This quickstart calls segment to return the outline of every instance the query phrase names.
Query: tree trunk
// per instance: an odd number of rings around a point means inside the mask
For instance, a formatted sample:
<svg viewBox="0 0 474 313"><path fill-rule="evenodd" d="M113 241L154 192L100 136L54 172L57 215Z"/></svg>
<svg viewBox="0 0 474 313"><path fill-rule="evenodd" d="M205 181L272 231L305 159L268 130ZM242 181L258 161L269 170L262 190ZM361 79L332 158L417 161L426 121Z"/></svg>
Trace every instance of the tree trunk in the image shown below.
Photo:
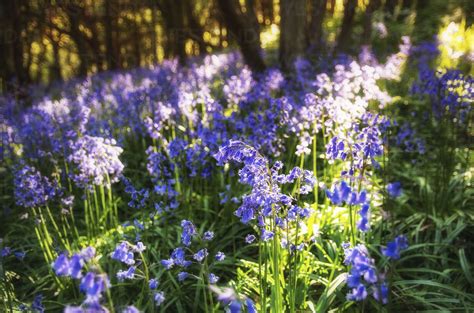
<svg viewBox="0 0 474 313"><path fill-rule="evenodd" d="M381 4L380 0L370 0L370 1L366 9L363 21L363 26L362 43L366 45L370 43L371 42L372 28L372 20L374 12L379 8Z"/></svg>
<svg viewBox="0 0 474 313"><path fill-rule="evenodd" d="M334 16L336 3L336 0L330 0L330 7L329 11L331 16Z"/></svg>
<svg viewBox="0 0 474 313"><path fill-rule="evenodd" d="M116 12L113 8L116 3L112 3L113 0L105 0L105 10L104 21L105 35L107 60L108 70L114 70L120 68L119 54L119 50L114 32L116 16Z"/></svg>
<svg viewBox="0 0 474 313"><path fill-rule="evenodd" d="M306 16L306 0L281 0L280 5L280 13L281 17L280 28L280 36L279 59L281 66L284 71L290 71L293 69L294 61L299 57L303 55L305 51L305 38Z"/></svg>
<svg viewBox="0 0 474 313"><path fill-rule="evenodd" d="M337 41L336 52L340 52L347 51L348 47L350 47L351 41L352 28L356 10L357 4L357 0L345 0L344 5L344 14L340 32Z"/></svg>
<svg viewBox="0 0 474 313"><path fill-rule="evenodd" d="M264 24L268 25L273 23L274 21L274 5L273 0L261 0L261 5L262 13L264 21Z"/></svg>
<svg viewBox="0 0 474 313"><path fill-rule="evenodd" d="M88 74L89 62L89 55L87 47L86 40L80 28L80 22L79 17L85 15L83 8L77 4L73 2L68 2L65 11L67 16L70 24L70 34L76 45L79 61L80 62L78 75L82 76L86 76Z"/></svg>
<svg viewBox="0 0 474 313"><path fill-rule="evenodd" d="M169 50L173 56L177 56L180 64L184 65L186 61L185 41L186 39L185 29L184 10L183 6L175 0L161 0L159 3L159 7L162 14L161 14L164 21L166 32L166 42L167 50Z"/></svg>
<svg viewBox="0 0 474 313"><path fill-rule="evenodd" d="M193 2L189 0L185 0L184 2L186 14L187 26L187 37L197 43L199 48L199 53L202 54L206 53L206 44L204 40L204 30L194 12Z"/></svg>
<svg viewBox="0 0 474 313"><path fill-rule="evenodd" d="M156 29L157 22L156 13L157 15L156 9L156 5L154 1L151 6L151 23L150 27L151 35L151 40L152 60L153 64L157 64L158 62L157 47L157 43L158 39Z"/></svg>
<svg viewBox="0 0 474 313"><path fill-rule="evenodd" d="M139 26L137 21L137 17L134 13L134 19L132 22L133 32L132 30L133 38L132 40L133 44L134 60L134 64L137 68L141 66L141 52L140 50L141 44L140 42L141 38Z"/></svg>
<svg viewBox="0 0 474 313"><path fill-rule="evenodd" d="M1 30L0 45L0 69L1 85L2 91L7 91L11 90L11 81L15 76L15 66L13 41L18 39L15 31L13 28L13 23L11 19L11 8L13 4L14 0L8 1L0 1L0 26Z"/></svg>
<svg viewBox="0 0 474 313"><path fill-rule="evenodd" d="M311 51L319 50L320 52L323 41L323 24L326 12L327 0L312 0L311 5L311 18L308 35L309 34L307 41L308 41L308 45Z"/></svg>
<svg viewBox="0 0 474 313"><path fill-rule="evenodd" d="M246 13L243 13L238 0L217 0L223 20L226 24L228 29L239 44L244 60L251 69L256 72L262 72L266 67L262 56L262 52L260 44L260 36L258 27L255 24L256 18L254 10L247 7Z"/></svg>

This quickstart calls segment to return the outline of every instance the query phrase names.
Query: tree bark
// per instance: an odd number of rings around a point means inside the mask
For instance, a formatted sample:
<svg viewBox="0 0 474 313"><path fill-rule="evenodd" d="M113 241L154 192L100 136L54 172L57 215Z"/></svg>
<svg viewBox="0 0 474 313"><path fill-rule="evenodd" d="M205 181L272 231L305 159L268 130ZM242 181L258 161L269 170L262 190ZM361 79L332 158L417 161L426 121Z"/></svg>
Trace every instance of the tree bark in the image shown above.
<svg viewBox="0 0 474 313"><path fill-rule="evenodd" d="M116 13L113 7L117 4L110 0L105 0L105 10L104 21L105 35L107 60L108 70L114 70L120 68L120 57L119 48L117 42L117 37L114 30L116 26L115 19L116 21Z"/></svg>
<svg viewBox="0 0 474 313"><path fill-rule="evenodd" d="M177 56L180 64L184 65L186 61L185 40L186 40L185 27L185 22L184 9L182 5L178 2L174 0L161 0L158 7L160 9L166 31L166 48L170 51L172 56Z"/></svg>
<svg viewBox="0 0 474 313"><path fill-rule="evenodd" d="M280 5L280 13L281 17L280 28L280 36L279 59L281 66L284 71L291 71L293 68L294 62L298 57L303 55L305 51L305 38L306 16L306 0L281 0Z"/></svg>
<svg viewBox="0 0 474 313"><path fill-rule="evenodd" d="M344 14L340 32L337 41L336 52L342 52L347 50L351 43L351 36L352 32L351 32L355 15L357 4L357 0L345 0L344 5Z"/></svg>
<svg viewBox="0 0 474 313"><path fill-rule="evenodd" d="M141 44L140 39L141 41L141 36L136 14L134 14L134 21L133 19L132 24L133 32L132 30L133 38L132 40L133 44L134 60L134 65L138 68L141 64Z"/></svg>
<svg viewBox="0 0 474 313"><path fill-rule="evenodd" d="M327 0L312 0L311 5L311 18L308 35L309 34L307 41L308 41L308 45L311 51L317 50L321 50L321 48L323 41L323 24L326 13Z"/></svg>
<svg viewBox="0 0 474 313"><path fill-rule="evenodd" d="M156 29L157 22L156 13L157 15L156 8L157 10L155 1L153 1L151 7L151 15L152 13L151 20L150 30L151 36L151 41L152 59L152 63L157 65L158 61L157 48L157 43L158 39Z"/></svg>
<svg viewBox="0 0 474 313"><path fill-rule="evenodd" d="M199 22L194 12L193 4L191 0L184 0L185 10L186 14L187 28L187 37L194 41L198 44L199 51L200 55L206 53L206 44L204 40L204 30L202 26Z"/></svg>
<svg viewBox="0 0 474 313"><path fill-rule="evenodd" d="M0 40L0 74L2 82L2 91L9 91L11 86L11 81L15 76L15 60L13 55L14 51L13 41L18 39L15 31L13 28L13 23L11 19L11 8L13 4L14 0L7 1L0 1L0 27L2 30Z"/></svg>
<svg viewBox="0 0 474 313"><path fill-rule="evenodd" d="M79 20L79 16L84 16L85 14L84 9L79 5L72 1L68 2L65 8L65 12L68 18L70 25L70 34L76 45L79 61L80 62L78 75L85 76L88 74L89 62L89 56L88 49L85 37L80 28L81 21Z"/></svg>
<svg viewBox="0 0 474 313"><path fill-rule="evenodd" d="M264 21L264 24L269 25L267 24L272 24L274 21L274 5L273 0L261 0L261 8Z"/></svg>
<svg viewBox="0 0 474 313"><path fill-rule="evenodd" d="M238 0L217 0L223 19L227 26L227 28L235 38L239 45L245 62L254 72L262 72L266 67L262 56L262 52L260 44L260 35L258 27L255 24L256 18L254 10L246 7L247 11L243 13Z"/></svg>
<svg viewBox="0 0 474 313"><path fill-rule="evenodd" d="M363 21L363 26L362 43L366 45L370 43L372 34L372 21L374 12L379 8L381 4L381 0L371 0L366 8L366 9Z"/></svg>

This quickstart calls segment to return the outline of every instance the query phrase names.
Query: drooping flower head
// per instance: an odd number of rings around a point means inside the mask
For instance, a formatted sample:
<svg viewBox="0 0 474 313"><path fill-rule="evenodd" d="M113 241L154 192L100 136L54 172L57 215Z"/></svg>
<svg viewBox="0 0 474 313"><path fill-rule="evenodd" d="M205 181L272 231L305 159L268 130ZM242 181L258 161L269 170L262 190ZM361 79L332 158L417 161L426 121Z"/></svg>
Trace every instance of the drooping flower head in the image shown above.
<svg viewBox="0 0 474 313"><path fill-rule="evenodd" d="M83 187L91 185L106 185L108 182L113 183L118 181L123 170L124 166L120 160L119 157L123 150L117 146L114 139L105 139L101 137L96 137L85 135L72 144L71 148L72 152L68 159L68 161L74 164L77 170L71 177L78 185Z"/></svg>

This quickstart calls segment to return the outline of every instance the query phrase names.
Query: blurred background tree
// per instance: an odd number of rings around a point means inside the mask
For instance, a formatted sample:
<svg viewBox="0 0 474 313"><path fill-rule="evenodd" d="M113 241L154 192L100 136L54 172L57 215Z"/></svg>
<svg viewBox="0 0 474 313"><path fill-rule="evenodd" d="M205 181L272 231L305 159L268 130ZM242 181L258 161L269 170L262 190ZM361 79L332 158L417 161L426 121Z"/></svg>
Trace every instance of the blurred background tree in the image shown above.
<svg viewBox="0 0 474 313"><path fill-rule="evenodd" d="M291 72L295 59L304 56L311 58L323 53L356 52L361 45L376 44L388 54L395 49L401 34L411 33L415 41L431 40L441 27L443 14L454 14L469 27L473 22L474 1L468 0L299 0L61 0L1 0L0 5L0 88L2 92L13 91L19 96L27 94L21 87L39 83L48 84L55 81L81 77L106 70L119 70L153 65L167 58L176 58L184 66L189 57L226 50L236 47L240 48L244 60L253 71L260 72L272 63L279 62L284 71ZM388 35L382 40L377 39L384 26Z"/></svg>

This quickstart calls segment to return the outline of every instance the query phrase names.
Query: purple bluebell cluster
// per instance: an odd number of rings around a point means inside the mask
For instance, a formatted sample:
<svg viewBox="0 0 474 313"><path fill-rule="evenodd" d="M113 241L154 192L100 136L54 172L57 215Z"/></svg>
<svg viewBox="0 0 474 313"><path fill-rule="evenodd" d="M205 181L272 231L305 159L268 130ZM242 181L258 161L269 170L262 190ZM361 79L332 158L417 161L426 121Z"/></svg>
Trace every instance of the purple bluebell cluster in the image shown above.
<svg viewBox="0 0 474 313"><path fill-rule="evenodd" d="M53 269L58 276L65 276L77 279L81 278L83 276L82 272L84 265L94 257L96 252L93 247L90 246L85 248L78 253L74 254L69 258L67 253L61 253L52 264Z"/></svg>
<svg viewBox="0 0 474 313"><path fill-rule="evenodd" d="M382 254L387 257L393 260L398 260L400 257L400 252L408 248L408 239L403 235L399 235L392 241L388 242L386 247L381 249Z"/></svg>
<svg viewBox="0 0 474 313"><path fill-rule="evenodd" d="M386 286L381 275L379 275L375 266L375 261L370 257L367 249L364 245L360 244L351 249L349 244L343 244L345 257L344 263L348 266L350 266L350 270L347 279L347 286L351 288L351 292L347 294L347 299L351 301L362 301L366 299L369 294L377 295L376 299L386 304L388 292L382 292L387 289L381 289L381 286Z"/></svg>
<svg viewBox="0 0 474 313"><path fill-rule="evenodd" d="M239 163L243 164L243 168L239 170L239 182L251 186L252 189L250 193L243 196L242 203L240 207L235 211L235 215L240 218L242 223L246 224L253 220L257 220L258 224L261 229L261 236L262 240L267 241L273 237L273 232L265 228L266 225L264 219L270 217L279 215L277 223L281 228L287 222L295 220L295 217L302 219L308 218L311 213L308 209L292 206L295 201L292 196L282 193L280 185L284 184L293 183L298 180L301 184L299 191L302 194L306 194L313 190L316 183L316 179L311 171L301 169L297 167L293 168L288 175L278 173L284 165L280 162L276 162L270 169L267 159L258 153L256 149L240 141L230 141L227 145L220 147L218 152L214 155L219 165L222 165L231 162ZM290 209L284 212L283 208Z"/></svg>
<svg viewBox="0 0 474 313"><path fill-rule="evenodd" d="M364 301L370 293L375 299L383 304L388 304L389 289L388 284L385 280L385 274L378 272L375 265L375 261L370 255L366 246L361 244L351 248L349 243L344 243L343 246L345 257L344 263L350 267L346 282L348 287L351 288L351 292L347 294L347 299L351 301ZM381 249L382 254L390 260L396 260L400 258L400 252L408 248L408 241L405 235L399 235L392 241L388 243L386 248Z"/></svg>
<svg viewBox="0 0 474 313"><path fill-rule="evenodd" d="M334 185L332 191L326 189L326 194L330 200L334 205L341 205L344 203L351 206L356 205L360 206L360 210L358 211L360 218L357 224L357 228L361 231L366 233L369 229L369 211L370 207L369 200L367 194L365 190L358 192L354 190L344 181L342 181L338 184Z"/></svg>
<svg viewBox="0 0 474 313"><path fill-rule="evenodd" d="M133 245L125 241L116 246L114 251L111 256L111 258L119 261L129 266L128 270L119 270L116 275L118 281L122 282L125 280L131 280L135 278L135 272L137 268L136 263L137 263L134 258L135 257L134 253L138 253L140 254L145 251L146 247L142 242L137 242L137 244Z"/></svg>
<svg viewBox="0 0 474 313"><path fill-rule="evenodd" d="M118 181L120 177L124 167L119 157L124 149L117 146L115 139L105 139L101 137L96 137L85 135L72 144L71 148L73 152L69 156L67 160L73 164L76 171L72 174L72 178L78 185L83 187L91 185L107 185Z"/></svg>
<svg viewBox="0 0 474 313"><path fill-rule="evenodd" d="M15 172L14 187L14 194L17 205L27 208L38 207L45 205L57 195L60 193L56 185L50 181L47 177L42 176L40 172L33 167L25 165Z"/></svg>
<svg viewBox="0 0 474 313"><path fill-rule="evenodd" d="M228 311L232 313L241 313L244 307L248 313L255 313L257 312L255 304L249 297L244 296L240 295L232 288L227 287L225 288L219 288L215 286L210 286L211 290L217 295L218 301L225 305Z"/></svg>
<svg viewBox="0 0 474 313"><path fill-rule="evenodd" d="M453 120L455 124L464 125L468 122L469 113L472 111L472 102L474 98L474 77L464 74L458 70L453 70L449 69L443 72L439 72L432 69L430 65L439 53L439 42L424 42L412 48L412 55L417 56L418 66L418 79L412 86L411 91L415 96L426 97L430 100L431 104L432 113L435 118L439 120L445 118L448 120Z"/></svg>
<svg viewBox="0 0 474 313"><path fill-rule="evenodd" d="M373 108L387 109L396 102L383 87L385 81L400 79L404 63L410 53L417 56L420 74L412 89L414 97L426 97L431 100L433 116L440 120L443 116L465 124L471 111L473 95L473 79L456 71L434 72L428 65L438 53L434 45L411 46L409 38L403 38L400 51L388 57L386 63L380 64L369 47L364 47L358 59L342 54L317 68L311 60L298 59L295 64L295 77L287 78L277 69L269 69L261 74L252 73L235 53L207 56L182 67L174 59L153 68L95 75L80 81L65 83L55 96L42 96L34 99L30 107L18 113L14 110L15 101L6 101L6 106L0 106L0 136L7 141L8 156L17 166L13 172L15 201L19 207L33 208L55 203L62 209L61 222L75 224L74 216L87 216L117 209L117 218L125 217L129 220L116 229L104 228L104 239L117 238L130 241L113 241L111 281L125 288L140 282L150 304L163 305L169 284L160 280L174 274L181 288L209 285L229 312L256 312L253 300L230 289L215 289L227 278L218 270L234 259L226 256L227 247L214 244L222 231L201 231L190 219L197 221L202 215L191 210L202 203L214 205L223 214L235 205L234 215L249 229L243 235L250 251L276 243L271 249L283 250L281 260L289 268L312 251L320 237L328 235L325 229L307 236L307 228L317 224L321 211L346 206L358 216L352 242L364 242L353 247L344 245L345 263L349 268L347 300L362 301L372 295L379 303L388 304L389 284L369 253L371 234L367 232L377 223L380 194L396 198L403 193L401 183L394 180L383 189L378 183L382 157L393 144L406 151L427 155L426 144L413 124L388 119ZM78 253L60 253L51 266L61 282L67 277L80 280L80 291L86 296L81 306L68 306L64 312L107 312L104 302L107 292L113 292L107 276L102 270L105 258L96 257L94 248L89 247ZM162 260L146 260L164 253L142 253L147 249L142 240L150 247L157 230L175 220L181 220L180 244L167 247ZM400 235L379 250L384 260L398 260L408 245L406 236ZM103 200L98 192L80 198L79 194L98 186L108 186L120 180L124 185L107 189L114 195ZM47 231L59 211L52 211L53 218L46 217L45 229L37 219L37 229ZM11 254L23 259L22 252L5 247L1 252L2 258ZM208 181L219 193L219 202L212 201ZM57 236L45 239L59 252ZM121 305L125 312L138 312L137 307ZM192 213L183 215L184 206L189 206ZM312 158L314 172L306 169ZM319 197L321 188L325 190L326 197ZM384 36L383 26L379 25L380 36ZM244 187L236 187L236 177ZM132 181L142 175L143 181ZM110 200L110 206L100 202ZM134 237L128 232L133 227Z"/></svg>
<svg viewBox="0 0 474 313"><path fill-rule="evenodd" d="M91 261L95 256L95 249L90 246L81 250L81 252L74 254L70 258L64 253L59 255L52 265L53 269L58 276L65 276L80 280L80 284L79 289L86 297L80 307L69 306L65 308L65 312L87 312L91 311L98 312L108 312L107 308L101 305L101 301L106 290L111 286L106 274L97 273L93 271L83 272L86 263Z"/></svg>
<svg viewBox="0 0 474 313"><path fill-rule="evenodd" d="M177 275L179 282L184 282L189 276L197 277L188 272L193 264L199 267L203 267L205 262L206 264L214 262L213 260L209 258L209 250L205 247L198 250L193 254L191 248L193 238L199 239L202 244L205 244L214 238L214 232L210 231L205 231L201 237L196 227L190 220L182 220L181 225L182 230L181 235L181 243L185 246L175 248L172 252L169 259L165 259L161 260L161 264L166 270L170 270L175 267L182 269ZM210 284L214 284L218 282L220 278L215 274L209 271L207 279ZM225 254L219 250L214 256L214 261L219 263L225 259ZM187 251L191 252L187 256Z"/></svg>

